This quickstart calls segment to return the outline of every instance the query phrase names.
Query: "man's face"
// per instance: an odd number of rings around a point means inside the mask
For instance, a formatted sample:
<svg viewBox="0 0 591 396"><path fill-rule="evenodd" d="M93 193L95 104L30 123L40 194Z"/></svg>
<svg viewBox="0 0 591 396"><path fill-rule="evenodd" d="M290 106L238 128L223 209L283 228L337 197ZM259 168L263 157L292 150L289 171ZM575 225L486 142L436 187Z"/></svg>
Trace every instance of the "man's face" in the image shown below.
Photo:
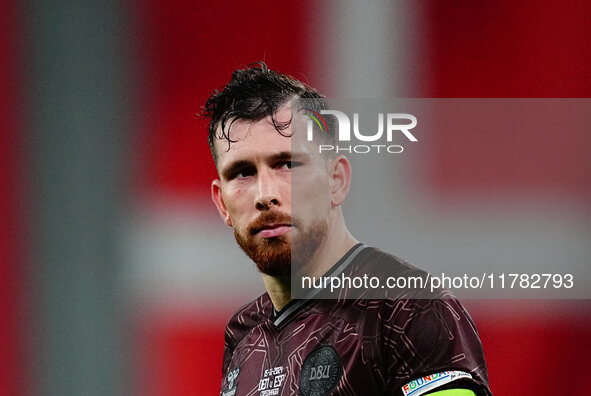
<svg viewBox="0 0 591 396"><path fill-rule="evenodd" d="M326 235L331 204L328 172L325 160L303 139L294 139L280 135L269 117L255 122L238 120L232 125L230 136L235 142L228 147L227 141L215 141L218 155L218 171L221 179L212 182L212 197L224 221L233 228L237 242L263 273L273 276L285 276L290 274L292 259L294 266L303 265L311 258ZM291 119L291 110L288 105L276 112L275 119L280 123ZM297 213L292 213L292 202L297 202ZM294 131L291 127L283 132L289 136ZM297 181L297 188L292 189L292 179Z"/></svg>

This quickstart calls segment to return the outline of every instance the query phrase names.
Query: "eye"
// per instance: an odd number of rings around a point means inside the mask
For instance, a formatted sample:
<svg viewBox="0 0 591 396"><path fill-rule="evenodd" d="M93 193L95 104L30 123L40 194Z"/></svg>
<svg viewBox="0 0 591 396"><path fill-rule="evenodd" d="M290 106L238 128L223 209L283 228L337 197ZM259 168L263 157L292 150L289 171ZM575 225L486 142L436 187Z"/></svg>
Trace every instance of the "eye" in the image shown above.
<svg viewBox="0 0 591 396"><path fill-rule="evenodd" d="M281 161L283 162L279 163L279 168L288 169L292 169L299 166L300 164L299 162L291 161Z"/></svg>
<svg viewBox="0 0 591 396"><path fill-rule="evenodd" d="M237 179L242 179L251 176L253 176L256 172L255 168L247 167L243 167L245 168L240 168L230 174L229 178L230 180Z"/></svg>

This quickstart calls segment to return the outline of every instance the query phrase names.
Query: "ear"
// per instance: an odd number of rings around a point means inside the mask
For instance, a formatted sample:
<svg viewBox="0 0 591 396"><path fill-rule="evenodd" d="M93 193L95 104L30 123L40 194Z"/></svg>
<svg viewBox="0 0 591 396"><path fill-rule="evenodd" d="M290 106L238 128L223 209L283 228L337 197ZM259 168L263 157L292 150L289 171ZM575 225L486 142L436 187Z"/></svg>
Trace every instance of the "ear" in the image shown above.
<svg viewBox="0 0 591 396"><path fill-rule="evenodd" d="M232 222L229 213L223 200L222 193L222 189L221 182L218 178L212 182L211 187L211 193L212 199L219 213L223 220L228 226L232 226Z"/></svg>
<svg viewBox="0 0 591 396"><path fill-rule="evenodd" d="M343 156L338 156L332 161L331 170L331 203L333 207L339 206L343 204L345 200L349 190L351 178L351 165L347 158Z"/></svg>

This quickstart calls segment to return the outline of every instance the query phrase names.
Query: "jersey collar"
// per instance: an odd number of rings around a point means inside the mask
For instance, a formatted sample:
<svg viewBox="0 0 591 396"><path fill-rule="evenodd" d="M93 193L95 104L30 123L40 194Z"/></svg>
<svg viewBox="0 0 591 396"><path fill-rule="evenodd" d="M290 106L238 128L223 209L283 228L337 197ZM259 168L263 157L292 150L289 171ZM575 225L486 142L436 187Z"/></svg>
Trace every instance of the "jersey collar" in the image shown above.
<svg viewBox="0 0 591 396"><path fill-rule="evenodd" d="M276 326L281 325L309 301L318 296L324 289L312 289L300 299L295 299L289 302L284 308L277 312L273 306L272 310L272 323ZM339 276L350 264L362 250L368 247L362 243L358 243L347 252L331 269L327 271L323 277L330 277Z"/></svg>

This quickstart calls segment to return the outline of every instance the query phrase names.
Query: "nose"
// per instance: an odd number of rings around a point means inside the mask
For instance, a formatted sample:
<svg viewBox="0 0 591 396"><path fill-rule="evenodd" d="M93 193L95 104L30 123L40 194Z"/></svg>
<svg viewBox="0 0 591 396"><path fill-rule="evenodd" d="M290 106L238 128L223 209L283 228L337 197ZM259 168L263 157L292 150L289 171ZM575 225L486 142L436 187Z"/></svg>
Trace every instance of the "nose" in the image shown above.
<svg viewBox="0 0 591 396"><path fill-rule="evenodd" d="M280 206L280 198L278 182L274 176L269 172L262 172L258 174L258 191L255 204L257 209L261 211L270 210L274 206Z"/></svg>

